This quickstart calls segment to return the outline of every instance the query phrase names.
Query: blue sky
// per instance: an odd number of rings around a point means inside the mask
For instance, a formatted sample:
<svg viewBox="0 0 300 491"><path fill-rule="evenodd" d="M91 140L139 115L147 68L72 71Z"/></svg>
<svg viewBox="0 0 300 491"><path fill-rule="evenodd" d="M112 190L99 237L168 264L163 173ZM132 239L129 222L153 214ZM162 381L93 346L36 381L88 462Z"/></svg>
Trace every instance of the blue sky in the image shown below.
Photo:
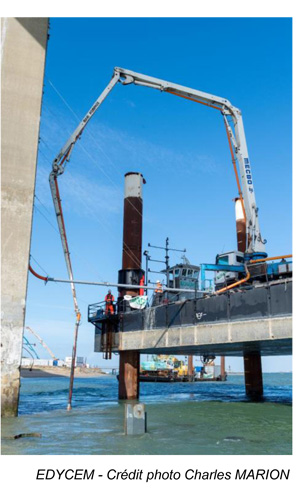
<svg viewBox="0 0 300 491"><path fill-rule="evenodd" d="M114 66L119 66L225 97L242 110L249 153L251 161L262 236L267 239L267 251L270 256L292 253L292 23L290 19L270 18L193 18L189 19L125 18L51 18L41 123L31 252L32 264L38 271L43 272L35 263L34 258L50 276L63 278L67 275L48 182L51 163L78 123L110 80ZM117 270L121 267L123 194L124 174L129 171L139 171L145 175L143 248L150 242L161 245L169 235L171 247L187 249L187 256L192 263L213 262L217 252L236 249L234 202L237 192L224 125L221 116L212 110L167 94L145 88L118 84L89 124L75 150L64 174L59 181L75 277L81 279L117 281ZM35 278L29 276L26 323L37 330L59 358L71 354L74 318L71 293L68 285L49 284L45 286ZM82 286L77 288L83 319L79 334L78 355L87 356L89 363L104 366L102 355L93 353L93 326L86 321L87 304L102 300L107 290L95 287ZM291 368L291 357L263 359L264 370L287 370ZM229 359L228 363L232 369L242 370L242 359ZM177 261L181 254L173 254L172 261Z"/></svg>

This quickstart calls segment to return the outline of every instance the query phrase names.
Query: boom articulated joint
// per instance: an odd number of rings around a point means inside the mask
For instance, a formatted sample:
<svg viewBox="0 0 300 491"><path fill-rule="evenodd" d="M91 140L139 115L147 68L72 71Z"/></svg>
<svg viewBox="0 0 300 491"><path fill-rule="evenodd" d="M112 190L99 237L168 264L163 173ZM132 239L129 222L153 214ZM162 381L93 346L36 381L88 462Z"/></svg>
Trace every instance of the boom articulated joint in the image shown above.
<svg viewBox="0 0 300 491"><path fill-rule="evenodd" d="M56 176L63 173L63 171L59 165L60 164L54 163L53 163L52 167L52 171L53 177L57 177Z"/></svg>

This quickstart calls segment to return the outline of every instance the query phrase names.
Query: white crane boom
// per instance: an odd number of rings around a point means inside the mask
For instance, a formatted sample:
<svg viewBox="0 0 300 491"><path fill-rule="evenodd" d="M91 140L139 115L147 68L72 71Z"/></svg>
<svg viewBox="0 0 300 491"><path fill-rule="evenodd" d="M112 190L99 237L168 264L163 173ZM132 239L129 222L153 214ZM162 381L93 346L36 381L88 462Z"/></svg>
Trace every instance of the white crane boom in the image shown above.
<svg viewBox="0 0 300 491"><path fill-rule="evenodd" d="M26 325L26 329L32 333L38 340L42 346L46 349L52 358L54 360L58 360L58 359L53 353L47 345L43 340L31 327L27 326Z"/></svg>
<svg viewBox="0 0 300 491"><path fill-rule="evenodd" d="M232 105L227 99L194 89L183 86L118 67L116 67L110 82L93 105L61 150L53 162L53 168L50 179L52 193L57 214L59 220L59 211L53 183L53 179L58 175L63 173L65 164L69 159L75 143L82 133L86 125L118 81L124 85L133 84L152 88L188 99L211 107L220 111L224 118L227 130L231 140L239 166L239 171L245 212L248 248L247 253L265 253L265 242L261 237L258 218L258 209L256 205L252 174L244 129L242 115L240 110ZM228 116L232 117L234 129L232 129L228 120ZM63 225L59 223L61 234L63 236ZM64 247L66 259L68 263L68 254Z"/></svg>

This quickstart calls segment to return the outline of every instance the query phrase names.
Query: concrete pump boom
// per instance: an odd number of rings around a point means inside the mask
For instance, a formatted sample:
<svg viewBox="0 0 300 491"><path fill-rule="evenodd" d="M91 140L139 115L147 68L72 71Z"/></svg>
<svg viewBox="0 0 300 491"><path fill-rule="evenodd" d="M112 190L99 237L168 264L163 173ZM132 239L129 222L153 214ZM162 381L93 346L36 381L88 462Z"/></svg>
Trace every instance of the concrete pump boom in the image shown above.
<svg viewBox="0 0 300 491"><path fill-rule="evenodd" d="M247 252L252 253L265 253L265 242L261 237L258 218L258 209L256 205L252 174L247 147L241 111L230 103L227 99L197 90L138 73L122 68L116 67L110 82L93 105L61 150L53 162L53 168L50 177L50 181L52 194L58 219L59 221L59 212L58 201L54 184L56 177L64 172L65 165L69 161L71 153L77 140L79 139L86 125L116 84L119 82L123 85L133 84L152 88L175 95L179 96L192 101L200 103L220 111L224 118L227 133L231 141L238 162L244 208L245 213L247 237ZM68 265L68 254L63 239L63 243L66 260ZM234 131L231 127L227 117L231 117L233 121ZM62 237L64 232L62 223L58 223Z"/></svg>

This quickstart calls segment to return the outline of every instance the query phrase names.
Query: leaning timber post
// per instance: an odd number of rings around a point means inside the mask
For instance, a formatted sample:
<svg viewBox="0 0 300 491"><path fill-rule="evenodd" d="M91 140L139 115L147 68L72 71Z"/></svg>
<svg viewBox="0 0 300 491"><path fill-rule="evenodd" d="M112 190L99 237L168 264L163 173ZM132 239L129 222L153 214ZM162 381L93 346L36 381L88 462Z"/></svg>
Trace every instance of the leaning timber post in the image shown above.
<svg viewBox="0 0 300 491"><path fill-rule="evenodd" d="M246 395L253 400L256 401L261 399L263 395L263 382L262 375L261 356L259 351L254 353L244 353L244 367L245 381Z"/></svg>
<svg viewBox="0 0 300 491"><path fill-rule="evenodd" d="M141 269L142 255L142 222L143 206L142 189L145 181L141 173L131 172L125 175L124 215L123 226L123 241L122 268L119 272L119 283L126 284L139 284L145 272ZM133 400L139 398L139 383L140 353L136 350L120 351L119 370L119 399L124 400ZM127 288L127 290L119 289L118 308L118 312L125 312L130 309L129 303L123 299L125 295L129 295L133 297L139 294L139 290Z"/></svg>
<svg viewBox="0 0 300 491"><path fill-rule="evenodd" d="M20 390L20 373L27 290L28 269L31 235L39 132L48 31L48 18L24 18L2 17L1 22L2 31L1 90L2 99L1 116L2 121L1 152L2 167L1 198L2 217L1 232L1 247L2 251L1 264L2 273L1 282L1 412L2 416L17 416Z"/></svg>
<svg viewBox="0 0 300 491"><path fill-rule="evenodd" d="M255 353L244 353L244 363L245 383L246 395L254 400L259 400L263 394L263 385L261 361L260 351ZM246 221L243 210L241 198L237 198L235 201L236 227L237 235L237 241L238 251L245 252L247 248L247 242Z"/></svg>

